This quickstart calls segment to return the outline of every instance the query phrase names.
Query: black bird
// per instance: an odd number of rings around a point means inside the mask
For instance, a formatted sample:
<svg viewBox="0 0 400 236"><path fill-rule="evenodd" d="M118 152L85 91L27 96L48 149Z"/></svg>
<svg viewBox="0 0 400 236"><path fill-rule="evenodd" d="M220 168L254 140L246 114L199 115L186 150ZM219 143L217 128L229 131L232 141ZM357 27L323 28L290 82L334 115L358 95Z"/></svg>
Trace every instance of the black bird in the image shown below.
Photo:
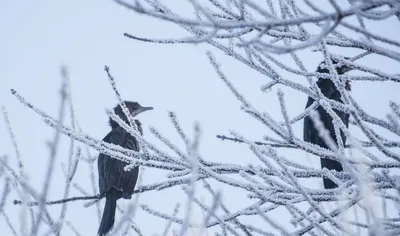
<svg viewBox="0 0 400 236"><path fill-rule="evenodd" d="M116 201L121 198L130 199L133 193L137 180L139 172L139 167L135 167L129 171L124 171L124 168L128 163L112 158L105 154L100 153L98 159L99 188L101 197L106 197L106 201L101 222L98 231L98 235L102 236L107 234L112 228L114 224L115 219ZM139 146L137 140L128 132L110 118L109 123L112 129L103 140L105 142L114 144L132 150L139 151ZM145 111L154 109L151 107L142 107L138 102L124 101L124 102L130 113L133 117ZM123 121L129 124L129 122L120 105L119 105L114 108L115 114L119 116ZM139 120L135 119L134 121L140 134L143 135L143 131Z"/></svg>
<svg viewBox="0 0 400 236"><path fill-rule="evenodd" d="M328 149L327 145L319 135L317 130L314 125L310 117L304 117L303 140L320 146L321 147ZM340 92L337 89L332 81L329 79L318 78L317 85L321 91L324 96L335 101L343 103ZM330 133L331 138L337 143L332 117L320 106L315 110L319 113L320 119L324 126ZM330 170L343 171L343 167L340 162L333 160L325 158L321 158L321 168L326 168ZM349 66L343 65L339 65L337 60L333 59L332 58L332 62L338 74L341 75L353 69ZM348 127L349 119L349 114L343 112L335 109L333 109L336 114L340 117L344 124ZM327 178L323 178L324 189L330 189L338 187L333 181ZM318 67L317 72L322 73L328 73L329 75L329 70L327 66L326 62L321 62ZM313 104L314 100L313 98L309 97L306 106L306 108ZM345 89L349 92L351 89L349 81L346 81L345 85ZM346 137L342 131L340 131L341 137L345 145L346 142Z"/></svg>

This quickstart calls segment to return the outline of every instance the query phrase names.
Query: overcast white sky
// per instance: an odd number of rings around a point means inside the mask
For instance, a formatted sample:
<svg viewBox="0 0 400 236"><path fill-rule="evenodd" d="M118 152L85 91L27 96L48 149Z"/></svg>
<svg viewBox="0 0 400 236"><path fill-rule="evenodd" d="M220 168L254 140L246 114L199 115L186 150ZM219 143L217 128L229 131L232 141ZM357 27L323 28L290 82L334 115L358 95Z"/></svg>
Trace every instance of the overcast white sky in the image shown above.
<svg viewBox="0 0 400 236"><path fill-rule="evenodd" d="M262 135L272 132L240 111L240 104L223 84L208 62L205 52L211 47L203 45L160 45L143 43L122 37L124 32L151 38L178 38L188 34L177 26L135 14L109 1L76 1L17 1L5 0L0 2L0 83L0 105L7 108L31 184L41 190L49 154L45 142L52 138L53 130L45 125L38 116L18 102L9 91L13 87L29 101L52 116L56 116L59 102L60 65L68 66L72 85L74 103L81 126L91 136L102 139L109 130L104 109L114 107L117 101L103 69L105 65L109 66L124 99L137 101L146 106L154 106L154 111L139 115L145 127L145 137L156 142L146 129L150 126L155 126L174 142L183 147L168 118L167 111L174 111L186 131L191 135L194 120L200 122L203 132L200 152L206 159L237 163L247 163L257 160L244 146L220 141L214 137L218 134L226 134L233 129L245 135L250 139L261 140ZM255 107L269 112L275 117L281 117L280 110L276 97L276 90L266 94L261 92L259 88L270 80L213 49L227 76ZM400 101L398 97L399 86L391 83L353 83L353 92L358 101L372 114L382 117L388 111L387 100ZM84 209L82 201L69 204L67 216L83 235L94 235L98 227L98 222L94 207ZM165 212L171 212L176 201L185 197L179 189L168 191L142 194L141 202ZM57 158L57 170L51 183L50 199L61 199L64 187L64 179L61 169L61 163L67 163L69 140L63 136ZM7 132L4 117L0 115L0 155L9 155L10 162L15 166L14 152ZM142 212L136 218L145 233L159 233L166 224ZM374 33L385 35L393 39L400 35L400 27L392 20L382 24L367 22L367 27L374 27ZM306 98L303 94L296 92L286 94L290 115L294 116L304 109ZM394 63L370 57L361 60L364 64L399 73L399 66ZM307 50L300 53L308 69L314 69L323 57ZM88 169L82 164L75 180L90 189ZM240 208L241 197L233 197L234 191L223 194L224 199L236 209ZM146 171L145 183L156 182L164 178L163 172ZM17 226L19 207L8 204L5 209ZM181 11L192 11L184 1L167 0ZM302 122L295 125L295 134L301 137ZM59 212L59 206L49 207L52 212ZM0 229L6 228L3 218L0 219ZM73 190L71 196L80 196L78 192ZM346 56L354 56L356 52L349 52ZM64 229L65 235L70 235L69 229ZM287 63L294 63L286 57ZM304 156L296 156L292 158L304 158ZM92 150L93 156L98 154Z"/></svg>

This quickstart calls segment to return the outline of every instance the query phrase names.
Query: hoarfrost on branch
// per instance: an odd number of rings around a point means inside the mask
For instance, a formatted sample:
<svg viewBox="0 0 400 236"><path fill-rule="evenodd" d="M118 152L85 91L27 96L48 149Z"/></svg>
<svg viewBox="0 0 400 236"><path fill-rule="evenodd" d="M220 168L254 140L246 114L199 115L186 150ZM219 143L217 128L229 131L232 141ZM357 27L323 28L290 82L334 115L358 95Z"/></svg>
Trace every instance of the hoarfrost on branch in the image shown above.
<svg viewBox="0 0 400 236"><path fill-rule="evenodd" d="M51 117L39 108L44 105L32 104L16 91L11 90L15 97L44 120L46 124L54 129L54 139L48 144L49 150L47 180L42 189L36 189L27 182L21 154L5 107L2 112L16 153L0 157L3 192L0 199L0 211L13 235L36 235L41 225L51 234L59 234L65 225L77 235L81 235L66 214L69 201L86 200L86 208L95 204L100 218L100 210L94 164L96 160L91 152L101 152L145 169L152 168L163 170L167 173L164 181L148 184L138 184L135 194L150 192L161 194L164 189L179 188L187 195L187 202L176 205L173 212L162 212L148 205L140 204L137 198L126 209L122 209L114 233L129 233L144 235L134 220L138 210L166 220L166 226L159 234L187 235L191 227L201 234L214 233L221 235L367 235L400 235L399 206L400 202L399 175L397 170L400 166L400 105L395 101L381 105L390 108L390 113L377 117L368 113L348 91L340 89L344 104L327 99L315 85L316 78L349 80L359 84L365 81L399 83L400 72L380 70L378 62L374 68L359 62L365 57L383 58L400 63L400 41L378 34L368 27L368 22L377 22L383 25L389 20L400 26L400 1L392 0L359 1L353 0L344 1L244 0L187 0L194 13L191 17L184 17L172 7L158 0L113 1L135 14L142 14L178 25L192 36L178 38L152 39L125 32L124 36L132 40L161 44L207 44L211 46L205 55L218 78L224 83L244 112L268 129L263 140L250 140L233 129L225 134L218 134L215 138L234 145L246 145L259 162L243 165L213 161L213 157L201 156L197 150L201 141L201 124L194 125L194 137L189 137L180 125L179 114L170 113L169 118L185 146L183 150L153 127L149 131L172 152L166 152L139 135L133 126L125 123L109 109L107 114L138 139L143 151L139 153L97 140L83 131L75 114L70 81L66 69L62 70L61 100L58 118ZM266 105L262 110L251 104L224 72L229 69L214 53L218 50L264 76L265 83L258 92L276 91L282 114L280 120L271 116ZM60 135L71 137L68 163L65 167L65 191L61 200L51 201L47 195ZM305 142L292 126L302 121L305 116L311 116L330 150ZM327 134L313 110L320 105L332 116L336 132L343 131L348 139L347 144L337 143ZM344 173L311 167L304 158L306 153L339 161L346 167ZM298 115L288 111L287 95L294 91L313 98L316 102ZM323 56L331 73L323 74L306 69L302 52L307 50ZM13 202L24 208L25 212L18 223L10 222L3 208L10 201L7 197L11 189L14 185L20 199ZM235 210L223 201L229 197L220 190L221 186L239 189L247 194L248 202L237 203ZM90 167L92 188L88 189L74 181L74 174L83 164ZM324 190L321 186L309 187L303 179L328 177L340 186L335 190ZM363 75L340 75L331 70L332 58L355 69ZM364 135L353 135L332 109L343 111L351 115L351 128L359 128ZM110 68L105 70L119 102L123 101ZM203 222L199 224L189 221L195 206L203 212ZM206 191L213 200L209 206L196 194L200 189ZM54 204L62 204L60 216L50 215L47 209ZM70 197L70 188L79 189L83 197ZM15 168L8 164L7 159L16 157L19 165ZM296 150L296 159L286 154L284 150ZM350 50L344 56L335 52L337 48ZM295 66L283 62L282 57L290 58ZM70 125L65 125L67 109L70 115ZM82 152L87 152L86 159L82 157Z"/></svg>

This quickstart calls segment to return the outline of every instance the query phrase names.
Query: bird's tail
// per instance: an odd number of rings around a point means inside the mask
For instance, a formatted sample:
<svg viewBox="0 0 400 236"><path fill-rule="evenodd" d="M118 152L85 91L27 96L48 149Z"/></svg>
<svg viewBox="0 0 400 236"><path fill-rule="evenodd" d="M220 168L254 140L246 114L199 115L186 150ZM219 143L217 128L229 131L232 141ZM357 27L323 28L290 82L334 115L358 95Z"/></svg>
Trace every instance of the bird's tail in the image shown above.
<svg viewBox="0 0 400 236"><path fill-rule="evenodd" d="M117 197L117 192L114 190L110 190L106 195L106 201L101 221L98 231L98 236L103 236L107 234L112 228L114 224L115 220L115 216Z"/></svg>

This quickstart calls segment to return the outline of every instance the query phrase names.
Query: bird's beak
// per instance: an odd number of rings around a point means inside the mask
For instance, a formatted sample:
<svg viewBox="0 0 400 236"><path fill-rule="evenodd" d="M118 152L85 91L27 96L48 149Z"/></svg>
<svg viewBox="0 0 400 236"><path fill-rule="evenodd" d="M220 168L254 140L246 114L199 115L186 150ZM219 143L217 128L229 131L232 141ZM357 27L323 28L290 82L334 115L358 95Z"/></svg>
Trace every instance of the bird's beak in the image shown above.
<svg viewBox="0 0 400 236"><path fill-rule="evenodd" d="M135 110L136 111L131 112L131 114L133 117L141 113L149 110L153 110L153 107L141 107Z"/></svg>
<svg viewBox="0 0 400 236"><path fill-rule="evenodd" d="M153 110L153 107L142 107L142 112L150 110Z"/></svg>
<svg viewBox="0 0 400 236"><path fill-rule="evenodd" d="M342 68L342 72L343 74L350 71L354 69L354 68L349 66L345 66ZM351 58L349 57L344 57L344 59L349 61L352 62Z"/></svg>
<svg viewBox="0 0 400 236"><path fill-rule="evenodd" d="M343 73L349 72L350 71L354 69L354 68L347 66L345 66L342 70Z"/></svg>

